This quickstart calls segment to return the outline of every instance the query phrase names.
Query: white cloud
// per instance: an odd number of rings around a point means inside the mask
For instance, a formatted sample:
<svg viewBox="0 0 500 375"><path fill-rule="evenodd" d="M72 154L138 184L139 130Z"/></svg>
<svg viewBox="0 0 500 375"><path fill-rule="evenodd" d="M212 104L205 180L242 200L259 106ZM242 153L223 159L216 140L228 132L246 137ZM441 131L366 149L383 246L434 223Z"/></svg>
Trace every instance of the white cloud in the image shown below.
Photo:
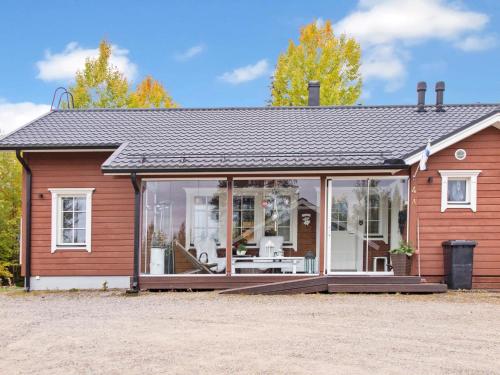
<svg viewBox="0 0 500 375"><path fill-rule="evenodd" d="M496 37L492 35L480 36L471 35L466 37L462 40L456 42L455 45L458 48L466 52L483 51L494 47L497 45L497 41Z"/></svg>
<svg viewBox="0 0 500 375"><path fill-rule="evenodd" d="M491 47L495 40L487 39L478 35L489 21L489 17L485 14L465 9L460 3L442 0L360 0L356 9L334 25L334 30L338 33L345 33L356 38L361 44L363 51L362 66L361 70L365 79L378 79L387 82L386 90L393 91L402 86L406 73L406 64L410 57L409 47L417 43L421 43L432 40L439 40L452 43L455 47L468 51L475 51ZM469 36L474 32L478 37Z"/></svg>
<svg viewBox="0 0 500 375"><path fill-rule="evenodd" d="M364 79L378 78L384 80L391 80L402 79L405 75L404 56L399 56L392 45L382 45L371 48L365 58L361 68L361 72Z"/></svg>
<svg viewBox="0 0 500 375"><path fill-rule="evenodd" d="M73 79L76 71L83 68L86 58L94 58L98 56L99 52L98 48L84 48L79 46L77 42L70 42L61 53L57 53L45 52L45 58L35 63L39 71L37 78L46 81L69 81ZM122 72L127 79L132 80L136 77L137 71L137 65L130 61L127 50L112 44L112 53L110 59L110 64L114 66Z"/></svg>
<svg viewBox="0 0 500 375"><path fill-rule="evenodd" d="M201 45L196 45L182 52L175 54L175 59L178 61L185 61L189 60L205 51L206 47L204 45L200 44Z"/></svg>
<svg viewBox="0 0 500 375"><path fill-rule="evenodd" d="M466 32L481 30L485 26L489 19L487 15L466 10L455 4L448 3L442 0L361 0L356 11L346 17L336 24L336 29L358 38L362 43L369 44L391 43L397 41L418 41L428 39L454 39Z"/></svg>
<svg viewBox="0 0 500 375"><path fill-rule="evenodd" d="M266 59L263 59L252 65L249 65L235 69L232 71L223 74L218 78L229 83L233 84L237 84L245 82L254 80L262 76L270 73L269 69L269 65Z"/></svg>
<svg viewBox="0 0 500 375"><path fill-rule="evenodd" d="M45 104L37 104L30 102L11 103L0 100L0 138L4 135L9 133L24 125L38 117L46 113L50 110L50 106Z"/></svg>

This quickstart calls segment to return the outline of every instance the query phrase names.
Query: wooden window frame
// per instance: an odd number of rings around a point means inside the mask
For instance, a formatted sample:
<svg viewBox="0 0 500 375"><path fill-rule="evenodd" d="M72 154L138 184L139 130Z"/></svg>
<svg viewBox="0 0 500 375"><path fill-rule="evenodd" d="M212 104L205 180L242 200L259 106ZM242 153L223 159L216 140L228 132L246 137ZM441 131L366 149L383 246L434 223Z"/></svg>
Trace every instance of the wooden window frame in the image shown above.
<svg viewBox="0 0 500 375"><path fill-rule="evenodd" d="M91 252L92 212L92 195L96 188L50 188L49 190L52 196L51 219L51 252L53 253L57 251L84 251ZM85 243L77 244L64 244L62 245L58 243L58 237L62 221L62 217L60 207L60 201L66 197L85 197L86 201L86 207L85 211L86 215L85 232Z"/></svg>
<svg viewBox="0 0 500 375"><path fill-rule="evenodd" d="M454 209L458 208L465 209L469 209L476 213L477 209L477 179L482 170L440 170L439 172L441 176L441 212L444 212L448 209ZM466 197L468 198L468 202L454 202L448 200L448 184L449 180L466 180Z"/></svg>

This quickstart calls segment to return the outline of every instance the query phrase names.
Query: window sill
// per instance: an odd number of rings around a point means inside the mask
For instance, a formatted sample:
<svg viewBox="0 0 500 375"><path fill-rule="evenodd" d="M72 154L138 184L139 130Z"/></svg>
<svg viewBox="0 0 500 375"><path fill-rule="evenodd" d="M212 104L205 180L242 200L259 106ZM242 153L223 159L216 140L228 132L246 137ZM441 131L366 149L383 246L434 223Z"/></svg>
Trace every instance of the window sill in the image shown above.
<svg viewBox="0 0 500 375"><path fill-rule="evenodd" d="M473 211L475 211L474 210L471 204L447 204L444 208L443 212L449 209L469 209Z"/></svg>
<svg viewBox="0 0 500 375"><path fill-rule="evenodd" d="M62 246L58 246L56 247L51 249L51 253L69 251L76 252L74 251L88 252L90 253L91 252L91 248L89 247L83 246L85 247L75 247L67 246L69 247Z"/></svg>

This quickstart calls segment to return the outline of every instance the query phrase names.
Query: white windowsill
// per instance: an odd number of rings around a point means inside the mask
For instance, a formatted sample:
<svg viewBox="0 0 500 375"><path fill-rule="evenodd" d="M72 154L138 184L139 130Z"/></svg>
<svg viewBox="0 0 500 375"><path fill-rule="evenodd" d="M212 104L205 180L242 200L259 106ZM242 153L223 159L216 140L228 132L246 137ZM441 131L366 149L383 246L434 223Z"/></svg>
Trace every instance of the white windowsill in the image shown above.
<svg viewBox="0 0 500 375"><path fill-rule="evenodd" d="M58 246L50 250L53 252L51 253L62 251L78 251L91 252L91 248L89 247L73 247L69 246L69 247L62 246Z"/></svg>

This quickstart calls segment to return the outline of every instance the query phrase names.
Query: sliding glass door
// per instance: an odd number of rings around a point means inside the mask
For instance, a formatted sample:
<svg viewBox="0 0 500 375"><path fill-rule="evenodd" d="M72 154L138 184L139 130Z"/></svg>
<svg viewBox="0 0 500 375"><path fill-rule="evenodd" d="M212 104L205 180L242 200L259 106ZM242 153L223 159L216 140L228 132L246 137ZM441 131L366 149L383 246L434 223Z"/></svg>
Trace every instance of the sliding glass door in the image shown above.
<svg viewBox="0 0 500 375"><path fill-rule="evenodd" d="M333 178L328 181L328 214L327 269L328 273L349 272L389 272L389 250L398 246L401 242L406 240L407 203L407 180L403 178Z"/></svg>

